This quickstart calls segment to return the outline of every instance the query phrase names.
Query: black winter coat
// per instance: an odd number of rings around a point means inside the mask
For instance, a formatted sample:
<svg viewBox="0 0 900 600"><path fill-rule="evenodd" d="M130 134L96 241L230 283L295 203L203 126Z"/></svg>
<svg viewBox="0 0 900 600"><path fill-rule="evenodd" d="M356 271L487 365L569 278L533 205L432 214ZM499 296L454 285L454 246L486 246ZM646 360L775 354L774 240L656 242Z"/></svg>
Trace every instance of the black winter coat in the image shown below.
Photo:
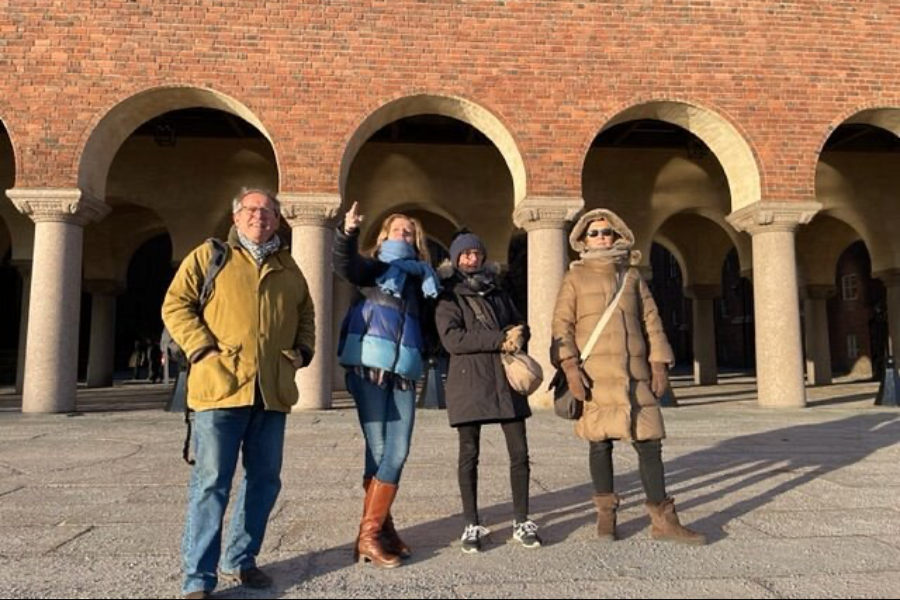
<svg viewBox="0 0 900 600"><path fill-rule="evenodd" d="M495 284L487 286L486 290L480 293L473 291L458 273L442 282L443 291L438 301L435 320L442 344L450 356L449 369L446 386L446 402L450 425L455 427L463 424L499 422L530 417L531 411L526 397L513 391L508 384L502 363L500 349L505 338L505 330L514 325L524 324L524 320L515 307L508 293ZM487 325L477 318L471 302L480 303L487 318Z"/></svg>

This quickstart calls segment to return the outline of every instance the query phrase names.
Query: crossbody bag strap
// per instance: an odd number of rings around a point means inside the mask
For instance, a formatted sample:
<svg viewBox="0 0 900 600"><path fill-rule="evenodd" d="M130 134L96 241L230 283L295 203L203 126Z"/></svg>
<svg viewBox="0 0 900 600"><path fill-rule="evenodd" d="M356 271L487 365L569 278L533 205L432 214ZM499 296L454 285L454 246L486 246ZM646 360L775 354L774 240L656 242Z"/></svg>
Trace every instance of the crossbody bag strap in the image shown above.
<svg viewBox="0 0 900 600"><path fill-rule="evenodd" d="M620 281L619 287L613 299L607 307L605 311L591 335L585 347L581 353L580 358L582 362L589 356L608 322L618 305L625 290L628 278L631 270L627 270Z"/></svg>

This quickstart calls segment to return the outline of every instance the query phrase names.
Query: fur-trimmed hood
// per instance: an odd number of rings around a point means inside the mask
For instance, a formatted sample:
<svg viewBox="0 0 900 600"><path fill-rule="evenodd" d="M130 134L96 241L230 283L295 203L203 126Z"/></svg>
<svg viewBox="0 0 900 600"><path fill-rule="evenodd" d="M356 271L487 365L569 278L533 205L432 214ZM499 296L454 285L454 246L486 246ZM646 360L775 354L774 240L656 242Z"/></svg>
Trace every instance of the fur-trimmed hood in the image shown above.
<svg viewBox="0 0 900 600"><path fill-rule="evenodd" d="M632 249L635 243L634 235L623 219L611 210L599 208L587 212L577 221L569 236L570 247L577 253L582 254L588 249L582 239L590 223L604 218L621 237L614 243L614 247L629 251L630 255L629 263L633 265L640 261L641 253Z"/></svg>
<svg viewBox="0 0 900 600"><path fill-rule="evenodd" d="M452 278L457 275L457 270L449 259L445 259L438 267L436 271L440 280L443 282ZM499 263L495 261L486 261L484 264L484 272L493 279L497 280L501 272L501 267Z"/></svg>

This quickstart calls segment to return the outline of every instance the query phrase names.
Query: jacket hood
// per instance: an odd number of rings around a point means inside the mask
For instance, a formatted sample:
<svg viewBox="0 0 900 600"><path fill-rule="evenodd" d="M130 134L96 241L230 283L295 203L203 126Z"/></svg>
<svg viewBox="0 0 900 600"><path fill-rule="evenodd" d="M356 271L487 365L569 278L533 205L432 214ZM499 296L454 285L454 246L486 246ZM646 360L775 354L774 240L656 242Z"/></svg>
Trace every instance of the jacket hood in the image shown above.
<svg viewBox="0 0 900 600"><path fill-rule="evenodd" d="M597 220L604 219L609 222L611 226L621 237L615 242L615 247L631 250L635 242L634 234L626 224L617 214L610 210L601 208L592 210L584 214L576 223L569 237L570 246L575 252L582 253L587 249L582 239L590 223Z"/></svg>

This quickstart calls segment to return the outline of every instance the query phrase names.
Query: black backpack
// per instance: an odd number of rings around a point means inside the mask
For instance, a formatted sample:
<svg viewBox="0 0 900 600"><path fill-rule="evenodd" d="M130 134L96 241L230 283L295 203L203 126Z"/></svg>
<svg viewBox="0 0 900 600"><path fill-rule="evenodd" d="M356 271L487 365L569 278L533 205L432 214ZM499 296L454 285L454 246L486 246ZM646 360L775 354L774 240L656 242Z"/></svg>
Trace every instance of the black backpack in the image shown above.
<svg viewBox="0 0 900 600"><path fill-rule="evenodd" d="M167 329L163 330L162 339L167 339L166 352L178 363L180 370L179 377L184 377L184 385L176 384L168 409L183 404L184 418L187 429L182 455L184 460L190 465L196 464L194 460L190 458L190 444L192 429L191 415L193 411L189 408L187 400L187 380L190 370L191 364L183 350L170 335ZM213 292L215 279L227 261L229 253L229 248L224 242L216 238L211 238L206 241L212 245L212 253L204 276L204 280L198 300L197 312L202 316L202 310L208 302ZM183 394L183 398L176 398L178 394Z"/></svg>

